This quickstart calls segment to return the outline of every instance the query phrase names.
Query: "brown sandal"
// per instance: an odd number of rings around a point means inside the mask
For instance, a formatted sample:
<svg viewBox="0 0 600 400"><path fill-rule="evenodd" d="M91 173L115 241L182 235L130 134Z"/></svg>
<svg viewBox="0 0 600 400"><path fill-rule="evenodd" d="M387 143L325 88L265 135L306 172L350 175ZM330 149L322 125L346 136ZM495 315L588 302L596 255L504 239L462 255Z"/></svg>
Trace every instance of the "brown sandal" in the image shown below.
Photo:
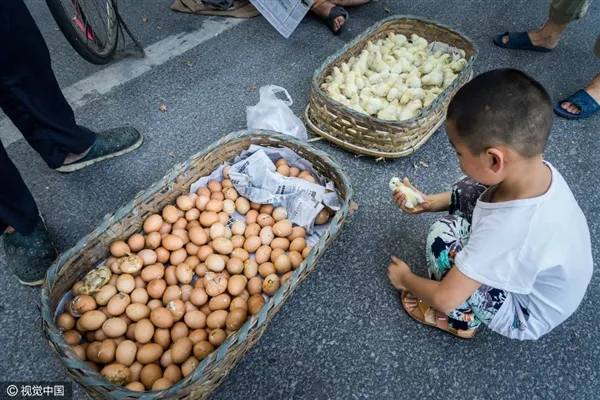
<svg viewBox="0 0 600 400"><path fill-rule="evenodd" d="M448 316L441 312L432 308L428 305L419 299L416 299L418 303L412 312L407 308L406 299L409 295L413 296L408 291L404 290L401 295L401 302L404 309L409 315L419 322L443 330L463 339L471 339L477 331L477 329L469 330L462 330L453 328L449 325Z"/></svg>

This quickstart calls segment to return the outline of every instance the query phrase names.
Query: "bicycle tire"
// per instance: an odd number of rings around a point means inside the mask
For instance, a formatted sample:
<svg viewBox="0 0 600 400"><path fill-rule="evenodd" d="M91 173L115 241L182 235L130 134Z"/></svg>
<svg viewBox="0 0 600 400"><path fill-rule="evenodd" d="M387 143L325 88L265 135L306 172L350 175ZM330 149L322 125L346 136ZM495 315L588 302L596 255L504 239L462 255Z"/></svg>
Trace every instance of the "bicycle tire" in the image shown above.
<svg viewBox="0 0 600 400"><path fill-rule="evenodd" d="M46 0L46 3L54 19L62 33L73 48L80 56L91 63L98 65L102 65L106 64L112 60L116 52L119 34L118 33L118 25L114 23L114 32L115 38L109 49L102 55L89 46L81 37L77 31L75 26L65 9L61 0Z"/></svg>

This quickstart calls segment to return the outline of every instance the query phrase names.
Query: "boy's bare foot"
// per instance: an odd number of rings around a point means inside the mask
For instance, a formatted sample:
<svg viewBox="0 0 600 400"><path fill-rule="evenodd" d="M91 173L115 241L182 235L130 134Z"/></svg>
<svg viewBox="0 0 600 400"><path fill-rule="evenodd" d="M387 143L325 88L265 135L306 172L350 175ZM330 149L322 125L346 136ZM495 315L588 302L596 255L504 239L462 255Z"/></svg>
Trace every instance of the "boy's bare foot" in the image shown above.
<svg viewBox="0 0 600 400"><path fill-rule="evenodd" d="M82 153L79 154L69 153L68 154L64 161L63 165L65 166L73 163L81 159L87 155L90 151L91 149L91 145L87 150Z"/></svg>
<svg viewBox="0 0 600 400"><path fill-rule="evenodd" d="M337 5L330 1L326 0L319 3L315 2L315 3L311 9L311 11L321 18L322 20L327 21L332 10ZM332 29L336 34L342 28L345 22L345 16L337 16L333 21L333 25Z"/></svg>
<svg viewBox="0 0 600 400"><path fill-rule="evenodd" d="M585 89L585 90L596 102L600 104L600 74L598 74L592 81ZM576 115L578 115L582 112L579 106L570 102L561 102L561 108L570 113Z"/></svg>
<svg viewBox="0 0 600 400"><path fill-rule="evenodd" d="M4 231L5 234L10 234L15 232L15 229L10 226L8 226Z"/></svg>
<svg viewBox="0 0 600 400"><path fill-rule="evenodd" d="M536 31L528 32L528 35L531 41L534 46L543 47L543 48L552 49L556 48L563 32L568 28L568 24L560 25L547 21L545 25L541 29ZM502 39L502 44L507 44L510 39L510 35L505 35Z"/></svg>

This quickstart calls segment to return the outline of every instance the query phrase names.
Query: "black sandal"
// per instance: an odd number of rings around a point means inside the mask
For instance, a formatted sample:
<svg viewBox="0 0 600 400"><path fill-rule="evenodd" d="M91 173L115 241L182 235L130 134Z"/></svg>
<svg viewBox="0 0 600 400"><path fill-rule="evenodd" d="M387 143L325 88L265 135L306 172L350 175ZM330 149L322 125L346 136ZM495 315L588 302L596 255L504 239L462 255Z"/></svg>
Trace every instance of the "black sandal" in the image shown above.
<svg viewBox="0 0 600 400"><path fill-rule="evenodd" d="M327 24L335 35L341 34L349 18L349 14L347 12L342 6L336 6L331 9L329 14L327 18ZM335 29L334 22L336 18L340 17L340 16L344 17L344 23L336 33Z"/></svg>

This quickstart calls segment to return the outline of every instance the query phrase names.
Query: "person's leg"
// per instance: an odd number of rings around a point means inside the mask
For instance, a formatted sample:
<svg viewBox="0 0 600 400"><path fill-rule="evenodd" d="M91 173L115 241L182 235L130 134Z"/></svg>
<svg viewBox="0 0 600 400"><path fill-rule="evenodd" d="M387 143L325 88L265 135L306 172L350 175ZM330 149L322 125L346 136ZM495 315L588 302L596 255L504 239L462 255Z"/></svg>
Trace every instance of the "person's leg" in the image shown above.
<svg viewBox="0 0 600 400"><path fill-rule="evenodd" d="M11 40L3 40L0 46L0 106L21 132L30 145L38 152L49 166L55 169L62 166L69 153L76 154L83 153L90 148L96 138L93 132L76 124L72 109L64 97L53 73L48 49L40 32L22 0L16 0L7 2L0 2L0 35Z"/></svg>
<svg viewBox="0 0 600 400"><path fill-rule="evenodd" d="M474 210L478 200L483 193L488 187L477 182L470 178L466 177L453 184L451 191L451 200L449 210L449 214L463 218L469 223L471 223Z"/></svg>
<svg viewBox="0 0 600 400"><path fill-rule="evenodd" d="M311 11L329 24L332 31L336 34L341 31L346 20L347 14L343 7L354 7L366 4L372 0L315 0L311 9Z"/></svg>
<svg viewBox="0 0 600 400"><path fill-rule="evenodd" d="M581 19L585 16L592 0L553 0L550 7L547 21L541 29L536 31L527 32L532 44L539 47L547 49L554 49L557 45L562 35L570 23L576 20ZM507 44L510 40L510 35L504 35L502 38L502 43Z"/></svg>

